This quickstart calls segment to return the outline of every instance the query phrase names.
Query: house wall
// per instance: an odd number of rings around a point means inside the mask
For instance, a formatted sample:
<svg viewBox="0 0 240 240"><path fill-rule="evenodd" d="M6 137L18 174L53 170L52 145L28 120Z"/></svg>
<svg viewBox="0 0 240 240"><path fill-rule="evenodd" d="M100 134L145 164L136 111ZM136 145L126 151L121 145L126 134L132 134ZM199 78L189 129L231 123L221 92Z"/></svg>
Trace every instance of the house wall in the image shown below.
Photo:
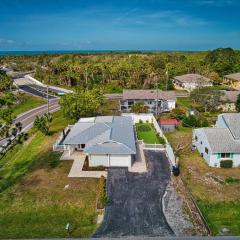
<svg viewBox="0 0 240 240"><path fill-rule="evenodd" d="M194 129L193 132L193 138L192 143L197 149L202 157L205 159L208 164L210 164L210 160L212 153L209 144L206 139L205 135L202 130L203 129ZM209 149L208 150L208 153L205 152L205 148ZM197 141L196 139L197 136Z"/></svg>
<svg viewBox="0 0 240 240"><path fill-rule="evenodd" d="M211 157L209 166L214 167L220 167L220 162L223 160L232 160L233 162L233 167L239 167L240 165L240 153L234 153L236 154L232 153L230 154L230 158L221 158L221 153L215 153L211 155Z"/></svg>
<svg viewBox="0 0 240 240"><path fill-rule="evenodd" d="M125 112L131 112L131 108L135 103L139 102L143 102L145 106L149 107L148 108L148 112L151 113L155 113L156 111L156 103L155 99L143 100L136 100L137 99L133 100L120 100L120 111ZM171 100L163 101L159 100L159 106L160 110L165 111L169 111L175 108L176 104L176 102L175 100ZM132 102L133 102L133 104L129 104L129 101Z"/></svg>
<svg viewBox="0 0 240 240"><path fill-rule="evenodd" d="M176 129L176 125L172 124L161 124L160 126L163 131L166 132L171 131L175 131Z"/></svg>

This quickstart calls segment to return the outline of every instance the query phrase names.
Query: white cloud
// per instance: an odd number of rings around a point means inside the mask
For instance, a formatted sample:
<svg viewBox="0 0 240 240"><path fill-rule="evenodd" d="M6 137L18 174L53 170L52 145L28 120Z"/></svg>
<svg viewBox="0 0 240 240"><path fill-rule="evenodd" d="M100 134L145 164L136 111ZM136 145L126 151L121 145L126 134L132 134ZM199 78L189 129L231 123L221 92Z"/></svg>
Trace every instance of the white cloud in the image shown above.
<svg viewBox="0 0 240 240"><path fill-rule="evenodd" d="M3 45L10 45L14 43L15 41L10 39L2 38L0 38L0 44Z"/></svg>

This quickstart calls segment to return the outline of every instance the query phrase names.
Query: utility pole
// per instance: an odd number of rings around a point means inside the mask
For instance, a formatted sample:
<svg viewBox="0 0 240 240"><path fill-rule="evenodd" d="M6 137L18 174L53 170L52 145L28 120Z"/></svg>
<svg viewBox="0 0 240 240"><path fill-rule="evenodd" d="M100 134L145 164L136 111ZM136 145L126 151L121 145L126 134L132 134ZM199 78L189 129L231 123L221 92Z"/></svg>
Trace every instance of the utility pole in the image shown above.
<svg viewBox="0 0 240 240"><path fill-rule="evenodd" d="M166 92L168 88L168 80L169 76L168 72L168 68L166 68L166 73L165 71L166 77Z"/></svg>

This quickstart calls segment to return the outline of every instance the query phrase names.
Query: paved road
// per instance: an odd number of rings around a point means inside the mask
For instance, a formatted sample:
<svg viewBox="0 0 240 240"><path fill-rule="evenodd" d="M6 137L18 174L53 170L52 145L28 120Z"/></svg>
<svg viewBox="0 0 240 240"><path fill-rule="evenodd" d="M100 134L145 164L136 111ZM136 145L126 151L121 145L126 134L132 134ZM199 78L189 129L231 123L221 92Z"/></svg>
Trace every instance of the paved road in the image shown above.
<svg viewBox="0 0 240 240"><path fill-rule="evenodd" d="M108 195L112 202L106 209L103 223L93 236L94 237L111 237L134 236L172 236L173 233L168 224L163 213L161 201L170 178L170 172L168 160L163 152L145 151L146 157L148 164L148 173L141 174L128 172L126 168L110 168L108 172L107 185Z"/></svg>
<svg viewBox="0 0 240 240"><path fill-rule="evenodd" d="M47 94L42 90L31 85L32 86L28 85L20 85L17 87L23 91L35 96L47 99ZM53 99L57 97L50 95L49 94L49 99Z"/></svg>
<svg viewBox="0 0 240 240"><path fill-rule="evenodd" d="M17 122L21 122L22 124L22 132L26 132L27 131L31 128L36 117L36 116L40 116L47 112L47 106L46 104L39 107L33 109L22 114L18 115L14 122L15 125ZM59 110L60 108L58 103L58 99L54 99L49 101L49 108L50 112L55 112ZM0 146L4 145L7 141L7 139L2 139L4 140L0 140ZM1 151L1 146L0 149Z"/></svg>

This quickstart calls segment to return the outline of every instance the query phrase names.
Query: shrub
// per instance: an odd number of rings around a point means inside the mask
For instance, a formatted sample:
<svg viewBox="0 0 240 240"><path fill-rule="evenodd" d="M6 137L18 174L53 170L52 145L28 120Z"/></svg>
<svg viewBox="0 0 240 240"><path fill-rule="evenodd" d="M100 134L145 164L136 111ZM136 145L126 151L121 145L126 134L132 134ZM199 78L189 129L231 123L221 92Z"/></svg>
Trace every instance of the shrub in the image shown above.
<svg viewBox="0 0 240 240"><path fill-rule="evenodd" d="M227 177L225 180L225 183L230 184L235 184L240 183L240 179L231 177Z"/></svg>
<svg viewBox="0 0 240 240"><path fill-rule="evenodd" d="M220 161L220 167L223 168L232 168L233 164L233 161L231 160L224 160Z"/></svg>
<svg viewBox="0 0 240 240"><path fill-rule="evenodd" d="M98 201L98 205L97 207L102 209L103 208L109 203L109 200L106 194L106 180L102 175L99 181L99 190Z"/></svg>
<svg viewBox="0 0 240 240"><path fill-rule="evenodd" d="M142 124L137 126L137 130L143 132L151 131L151 127L147 124Z"/></svg>
<svg viewBox="0 0 240 240"><path fill-rule="evenodd" d="M141 119L139 119L139 123L141 123L142 125L143 121L142 119Z"/></svg>
<svg viewBox="0 0 240 240"><path fill-rule="evenodd" d="M87 156L84 163L82 170L85 171L105 171L106 169L106 167L101 165L92 167L89 166L89 161L88 156Z"/></svg>
<svg viewBox="0 0 240 240"><path fill-rule="evenodd" d="M161 145L162 144L165 145L166 143L165 139L163 137L159 137L159 141Z"/></svg>
<svg viewBox="0 0 240 240"><path fill-rule="evenodd" d="M182 125L185 127L207 127L209 126L209 122L208 121L205 117L201 116L189 115L191 116L185 116L182 121Z"/></svg>

